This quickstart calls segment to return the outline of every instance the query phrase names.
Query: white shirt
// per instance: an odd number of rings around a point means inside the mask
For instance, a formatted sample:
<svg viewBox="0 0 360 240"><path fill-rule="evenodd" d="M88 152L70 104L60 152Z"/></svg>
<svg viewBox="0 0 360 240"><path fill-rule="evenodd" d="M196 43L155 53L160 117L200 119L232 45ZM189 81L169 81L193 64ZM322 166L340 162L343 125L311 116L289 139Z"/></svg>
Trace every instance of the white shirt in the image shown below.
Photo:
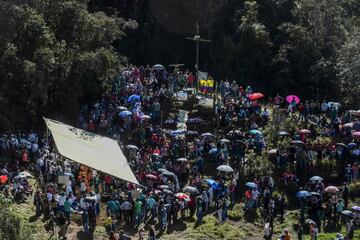
<svg viewBox="0 0 360 240"><path fill-rule="evenodd" d="M59 199L58 203L59 201L59 206L63 206L66 200L66 196L64 195L60 195Z"/></svg>

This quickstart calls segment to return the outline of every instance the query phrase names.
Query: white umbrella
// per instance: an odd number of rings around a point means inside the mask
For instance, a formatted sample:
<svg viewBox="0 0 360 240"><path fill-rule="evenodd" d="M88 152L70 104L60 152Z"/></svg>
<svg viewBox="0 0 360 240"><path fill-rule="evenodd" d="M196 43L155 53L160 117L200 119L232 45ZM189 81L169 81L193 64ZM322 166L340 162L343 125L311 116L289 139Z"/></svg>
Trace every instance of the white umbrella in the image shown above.
<svg viewBox="0 0 360 240"><path fill-rule="evenodd" d="M127 145L127 148L130 149L138 150L138 147L135 145Z"/></svg>
<svg viewBox="0 0 360 240"><path fill-rule="evenodd" d="M183 191L186 192L193 193L197 193L195 194L199 193L199 190L197 188L190 186L188 186L184 188Z"/></svg>
<svg viewBox="0 0 360 240"><path fill-rule="evenodd" d="M187 158L179 158L175 161L183 162L187 162L188 161Z"/></svg>
<svg viewBox="0 0 360 240"><path fill-rule="evenodd" d="M25 177L34 177L28 172L27 172L23 171L25 172L20 172L19 175L21 175Z"/></svg>
<svg viewBox="0 0 360 240"><path fill-rule="evenodd" d="M214 135L210 133L204 133L200 136L205 137L214 137Z"/></svg>
<svg viewBox="0 0 360 240"><path fill-rule="evenodd" d="M221 165L217 167L217 170L225 172L233 172L233 170L230 166L226 165Z"/></svg>
<svg viewBox="0 0 360 240"><path fill-rule="evenodd" d="M231 141L227 139L223 139L219 140L221 143L230 143Z"/></svg>

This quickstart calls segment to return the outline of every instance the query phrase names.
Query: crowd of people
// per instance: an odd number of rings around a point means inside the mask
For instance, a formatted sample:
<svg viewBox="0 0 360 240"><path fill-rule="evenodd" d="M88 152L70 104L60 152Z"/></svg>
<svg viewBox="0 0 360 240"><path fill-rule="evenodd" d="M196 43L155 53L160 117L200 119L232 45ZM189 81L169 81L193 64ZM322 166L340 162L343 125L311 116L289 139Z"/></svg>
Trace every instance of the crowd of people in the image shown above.
<svg viewBox="0 0 360 240"><path fill-rule="evenodd" d="M300 215L297 231L298 240L308 231L312 239L317 239L318 232L330 226L340 230L342 223L346 224L346 236L338 235L338 239L351 239L355 228L360 228L360 207L354 206L349 210L349 184L358 180L360 153L360 113L348 111L335 102L300 101L299 97L292 95L283 98L278 94L272 99L265 100L264 95L253 90L251 86L244 88L235 82L221 81L212 95L215 102L212 111L214 121L210 123L191 113L180 111L177 117L170 117L167 105L176 99L176 92L185 91L196 100L196 80L192 72L176 70L170 73L161 65L138 67L131 65L113 81L112 90L104 94L95 103L81 107L78 122L79 127L117 140L140 184L128 183L74 162L59 155L50 136L32 132L3 135L0 139L0 155L7 159L1 170L1 186L3 193L20 203L33 195L36 208L36 216L44 215L59 225L59 236L65 240L67 226L71 221L73 213L81 215L84 234L91 239L100 215L106 214L105 226L111 240L131 238L122 230L124 226L139 229L139 238L153 240L164 231L181 220L196 217L196 225L201 225L204 215L215 213L220 225L228 220L228 211L236 204L242 204L245 214L252 216L260 209L262 220L265 224L263 238L272 239L275 228L274 219L279 215L279 221L284 222L289 198L295 198ZM264 157L274 165L274 171L243 177L244 170L256 157ZM31 177L30 172L38 177L39 186L34 193L26 178ZM284 229L281 239L292 239L290 229ZM328 167L330 161L335 162L335 167ZM211 132L198 133L203 129ZM168 120L162 118L169 115Z"/></svg>

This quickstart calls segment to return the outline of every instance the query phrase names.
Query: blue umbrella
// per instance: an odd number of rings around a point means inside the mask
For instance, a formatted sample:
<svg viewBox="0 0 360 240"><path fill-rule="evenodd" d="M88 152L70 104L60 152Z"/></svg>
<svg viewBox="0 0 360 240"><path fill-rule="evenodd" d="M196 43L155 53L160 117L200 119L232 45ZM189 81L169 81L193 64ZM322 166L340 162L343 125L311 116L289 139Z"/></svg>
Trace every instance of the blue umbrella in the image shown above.
<svg viewBox="0 0 360 240"><path fill-rule="evenodd" d="M127 100L129 102L136 101L140 100L140 96L135 94L130 96L129 96Z"/></svg>
<svg viewBox="0 0 360 240"><path fill-rule="evenodd" d="M203 181L205 182L214 189L217 189L218 187L218 183L212 179L204 179Z"/></svg>
<svg viewBox="0 0 360 240"><path fill-rule="evenodd" d="M314 176L310 178L309 181L323 181L323 178L319 176Z"/></svg>
<svg viewBox="0 0 360 240"><path fill-rule="evenodd" d="M132 113L131 112L126 110L127 111L123 111L119 113L119 116L122 117L126 117L132 115Z"/></svg>
<svg viewBox="0 0 360 240"><path fill-rule="evenodd" d="M246 187L253 188L253 189L258 187L257 186L254 182L247 182L245 185Z"/></svg>
<svg viewBox="0 0 360 240"><path fill-rule="evenodd" d="M306 191L299 191L296 195L297 198L303 198L310 197L312 194L310 192Z"/></svg>
<svg viewBox="0 0 360 240"><path fill-rule="evenodd" d="M259 134L260 136L261 132L259 130L253 129L252 131L251 129L249 133L253 135L258 135Z"/></svg>
<svg viewBox="0 0 360 240"><path fill-rule="evenodd" d="M186 134L186 130L174 130L176 131L171 131L170 134L172 136L174 136Z"/></svg>
<svg viewBox="0 0 360 240"><path fill-rule="evenodd" d="M209 153L210 154L215 154L219 151L218 150L217 148L214 148L210 150Z"/></svg>
<svg viewBox="0 0 360 240"><path fill-rule="evenodd" d="M352 142L353 143L349 143L347 146L350 148L356 147L358 145L356 143Z"/></svg>

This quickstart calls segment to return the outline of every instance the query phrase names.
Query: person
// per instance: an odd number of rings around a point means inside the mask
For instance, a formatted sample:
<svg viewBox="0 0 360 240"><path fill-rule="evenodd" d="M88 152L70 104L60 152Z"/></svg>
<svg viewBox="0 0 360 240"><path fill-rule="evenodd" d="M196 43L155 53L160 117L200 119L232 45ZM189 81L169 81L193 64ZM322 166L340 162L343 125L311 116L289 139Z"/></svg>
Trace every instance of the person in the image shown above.
<svg viewBox="0 0 360 240"><path fill-rule="evenodd" d="M155 230L150 226L148 228L149 233L148 231L149 240L156 240Z"/></svg>
<svg viewBox="0 0 360 240"><path fill-rule="evenodd" d="M268 221L266 224L265 222L264 231L264 239L267 240L271 240L272 231L270 225L270 224Z"/></svg>
<svg viewBox="0 0 360 240"><path fill-rule="evenodd" d="M349 220L346 225L346 239L348 240L352 240L354 236L354 225L352 220Z"/></svg>
<svg viewBox="0 0 360 240"><path fill-rule="evenodd" d="M284 240L291 240L291 235L289 233L288 229L285 229L284 232Z"/></svg>
<svg viewBox="0 0 360 240"><path fill-rule="evenodd" d="M69 197L66 197L66 199L64 203L64 210L66 219L68 222L69 225L70 223L70 217L72 210L71 205L69 199Z"/></svg>
<svg viewBox="0 0 360 240"><path fill-rule="evenodd" d="M59 226L59 230L58 235L59 235L59 239L66 239L66 220L63 212L61 212L60 215L57 220Z"/></svg>
<svg viewBox="0 0 360 240"><path fill-rule="evenodd" d="M129 235L123 232L125 231L121 230L120 231L118 240L131 240L131 239Z"/></svg>
<svg viewBox="0 0 360 240"><path fill-rule="evenodd" d="M310 226L310 239L313 240L317 240L318 234L318 229L315 223L311 223Z"/></svg>
<svg viewBox="0 0 360 240"><path fill-rule="evenodd" d="M202 224L203 212L203 201L201 196L198 196L196 199L196 208L197 224Z"/></svg>
<svg viewBox="0 0 360 240"><path fill-rule="evenodd" d="M36 206L36 210L35 214L36 216L40 216L42 212L43 208L42 195L41 190L39 189L34 196L34 205Z"/></svg>
<svg viewBox="0 0 360 240"><path fill-rule="evenodd" d="M82 220L83 228L85 235L90 236L89 218L89 216L87 210L83 210L82 216Z"/></svg>
<svg viewBox="0 0 360 240"><path fill-rule="evenodd" d="M346 182L345 181L344 186L342 193L342 196L344 200L345 209L346 208L348 208L348 204L349 190L348 183Z"/></svg>
<svg viewBox="0 0 360 240"><path fill-rule="evenodd" d="M115 232L113 231L111 231L109 235L109 238L107 239L112 240L118 240L118 239Z"/></svg>

